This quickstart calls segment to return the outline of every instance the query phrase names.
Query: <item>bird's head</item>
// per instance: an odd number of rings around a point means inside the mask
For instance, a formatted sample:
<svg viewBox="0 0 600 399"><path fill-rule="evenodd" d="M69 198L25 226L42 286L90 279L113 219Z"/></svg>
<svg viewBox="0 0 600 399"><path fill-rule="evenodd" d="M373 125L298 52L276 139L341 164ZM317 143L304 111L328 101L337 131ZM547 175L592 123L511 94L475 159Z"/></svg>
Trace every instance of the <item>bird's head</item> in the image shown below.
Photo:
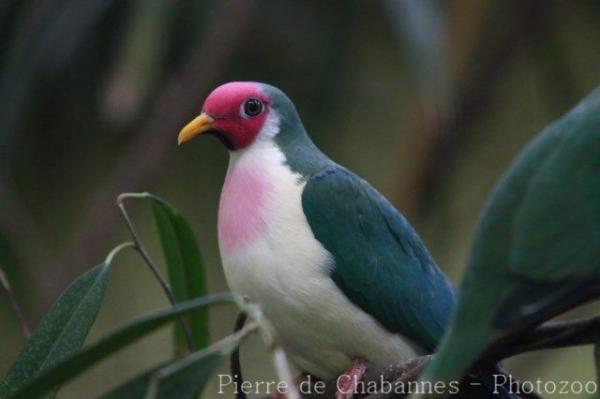
<svg viewBox="0 0 600 399"><path fill-rule="evenodd" d="M181 130L178 137L178 143L181 144L201 134L211 134L215 136L231 151L241 150L250 146L259 139L272 139L279 131L281 115L291 116L294 120L298 118L294 107L290 100L279 90L272 86L255 82L230 82L217 87L206 99L203 105L201 114L194 119Z"/></svg>

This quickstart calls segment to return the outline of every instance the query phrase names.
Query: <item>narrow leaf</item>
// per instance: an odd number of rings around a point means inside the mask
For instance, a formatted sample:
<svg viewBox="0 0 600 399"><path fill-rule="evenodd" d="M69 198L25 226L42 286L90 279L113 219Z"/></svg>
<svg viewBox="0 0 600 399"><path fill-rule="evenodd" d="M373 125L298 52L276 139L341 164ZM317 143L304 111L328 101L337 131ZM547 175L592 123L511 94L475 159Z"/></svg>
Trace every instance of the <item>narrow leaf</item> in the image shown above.
<svg viewBox="0 0 600 399"><path fill-rule="evenodd" d="M52 367L66 357L72 354L81 348L96 318L99 309L104 297L108 278L109 264L102 263L78 278L62 295L39 324L31 338L27 342L0 386L0 398L5 398L27 385L41 372Z"/></svg>
<svg viewBox="0 0 600 399"><path fill-rule="evenodd" d="M256 325L252 325L202 350L186 356L167 365L156 367L134 378L104 395L99 399L135 399L145 397L164 399L174 398L179 399L196 398L203 390L209 378L222 361L238 346L245 337L256 330Z"/></svg>
<svg viewBox="0 0 600 399"><path fill-rule="evenodd" d="M157 366L134 377L100 397L99 399L135 399L144 398L154 375L159 370L170 363Z"/></svg>
<svg viewBox="0 0 600 399"><path fill-rule="evenodd" d="M177 301L184 301L205 295L207 290L206 285L206 276L203 259L198 247L195 236L191 228L179 211L160 198L152 194L144 193L143 196L151 201L155 219L167 267L169 279L174 294ZM190 315L190 326L196 349L201 349L207 346L209 342L209 322L207 309L201 309ZM184 353L186 348L186 341L179 325L174 325L175 331L175 343L176 353Z"/></svg>
<svg viewBox="0 0 600 399"><path fill-rule="evenodd" d="M156 380L157 388L155 399L195 399L204 389L210 377L227 355L220 352L213 352L211 353L203 353L202 357L192 358L193 354L187 357L167 368L168 374L162 375L163 371L159 372Z"/></svg>
<svg viewBox="0 0 600 399"><path fill-rule="evenodd" d="M159 234L161 244L167 267L169 281L175 297L178 302L188 299L185 283L187 279L186 274L180 254L179 247L174 229L165 211L163 211L159 205L153 204L152 207L156 224ZM186 353L187 347L187 341L180 324L174 324L173 327L174 350L176 355ZM193 342L197 345L196 340L192 335Z"/></svg>
<svg viewBox="0 0 600 399"><path fill-rule="evenodd" d="M49 367L42 372L33 380L16 393L7 397L11 399L30 399L38 397L61 385L80 374L98 362L118 350L156 330L181 315L188 314L199 308L214 304L237 301L233 294L225 293L211 295L185 302L164 310L154 312L112 332L95 343Z"/></svg>

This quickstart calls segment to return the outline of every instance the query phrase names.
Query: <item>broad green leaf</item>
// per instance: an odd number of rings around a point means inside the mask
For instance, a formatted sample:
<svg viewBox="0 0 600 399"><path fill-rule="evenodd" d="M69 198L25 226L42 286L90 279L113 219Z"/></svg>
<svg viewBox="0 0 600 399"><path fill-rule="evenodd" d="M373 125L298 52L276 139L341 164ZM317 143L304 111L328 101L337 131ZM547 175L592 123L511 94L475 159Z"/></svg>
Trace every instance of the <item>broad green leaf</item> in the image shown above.
<svg viewBox="0 0 600 399"><path fill-rule="evenodd" d="M210 305L237 301L233 294L225 293L211 295L185 302L164 310L156 311L114 331L98 341L63 359L51 367L46 368L33 380L16 393L7 397L11 399L31 399L43 395L77 376L101 360L120 349L156 330L181 315L189 314L199 308Z"/></svg>
<svg viewBox="0 0 600 399"><path fill-rule="evenodd" d="M139 197L150 199L166 263L170 283L175 297L178 302L187 300L206 295L206 276L203 259L198 247L195 236L191 228L179 211L160 198L150 193L126 194L124 196ZM200 309L189 316L189 323L196 350L207 346L209 342L209 322L207 309ZM187 348L185 338L180 324L174 325L175 333L175 345L176 353L185 353Z"/></svg>
<svg viewBox="0 0 600 399"><path fill-rule="evenodd" d="M108 279L109 264L102 263L78 278L62 295L39 324L34 333L27 342L0 386L0 398L5 398L27 385L40 373L52 367L81 348L95 320L104 296Z"/></svg>
<svg viewBox="0 0 600 399"><path fill-rule="evenodd" d="M209 378L222 361L229 356L234 349L238 347L242 340L250 333L256 330L253 326L242 330L206 348L165 365L154 368L138 376L118 387L101 397L101 399L135 399L145 397L164 399L173 398L179 399L196 398L203 390Z"/></svg>

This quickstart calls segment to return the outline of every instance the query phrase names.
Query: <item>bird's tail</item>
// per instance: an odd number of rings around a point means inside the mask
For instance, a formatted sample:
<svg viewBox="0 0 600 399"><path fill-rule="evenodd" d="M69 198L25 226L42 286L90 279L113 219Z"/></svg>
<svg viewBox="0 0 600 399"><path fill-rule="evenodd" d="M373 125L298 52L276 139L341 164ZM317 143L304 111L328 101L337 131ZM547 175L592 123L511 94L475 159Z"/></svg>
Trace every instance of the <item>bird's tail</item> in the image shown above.
<svg viewBox="0 0 600 399"><path fill-rule="evenodd" d="M492 332L483 328L478 330L464 331L459 334L455 334L452 328L440 344L436 353L420 379L422 383L435 386L437 384L447 389L442 393L421 393L410 397L416 399L442 397L449 395L462 398L463 395L457 396L456 387L474 364L488 344ZM488 386L491 387L494 381L491 373L481 373L477 372L475 376L469 376L465 382L469 385L461 384L460 388L470 387L478 385L489 392ZM501 398L510 398L503 396L495 396ZM470 378L473 384L468 384Z"/></svg>

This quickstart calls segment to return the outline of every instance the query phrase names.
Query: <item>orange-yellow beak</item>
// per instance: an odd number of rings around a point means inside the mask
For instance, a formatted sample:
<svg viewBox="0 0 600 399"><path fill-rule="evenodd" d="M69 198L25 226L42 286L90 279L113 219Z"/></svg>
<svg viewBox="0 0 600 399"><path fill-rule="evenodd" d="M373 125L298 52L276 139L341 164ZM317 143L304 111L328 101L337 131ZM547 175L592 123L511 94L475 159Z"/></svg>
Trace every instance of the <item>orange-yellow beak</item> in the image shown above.
<svg viewBox="0 0 600 399"><path fill-rule="evenodd" d="M194 119L181 129L178 136L178 146L190 140L195 137L204 133L210 130L214 122L214 119L206 113L202 113Z"/></svg>

